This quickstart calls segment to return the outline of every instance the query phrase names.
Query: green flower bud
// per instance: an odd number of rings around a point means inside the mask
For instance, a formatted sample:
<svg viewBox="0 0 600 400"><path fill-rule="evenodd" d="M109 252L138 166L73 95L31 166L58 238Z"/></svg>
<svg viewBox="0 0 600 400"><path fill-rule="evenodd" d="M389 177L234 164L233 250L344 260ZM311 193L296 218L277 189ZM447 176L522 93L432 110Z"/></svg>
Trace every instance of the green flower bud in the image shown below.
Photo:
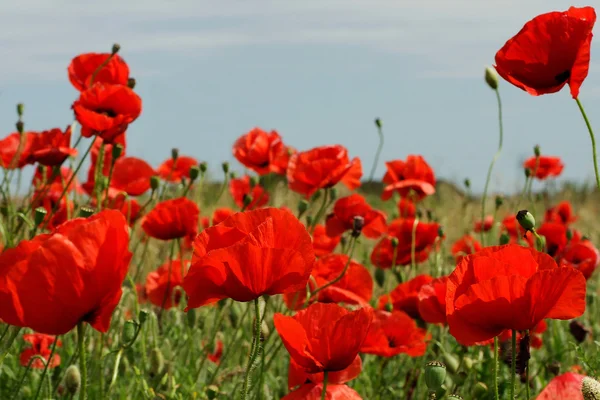
<svg viewBox="0 0 600 400"><path fill-rule="evenodd" d="M450 354L446 352L443 352L442 356L444 360L444 362L447 368L450 372L454 374L458 371L460 363L458 359L453 355Z"/></svg>
<svg viewBox="0 0 600 400"><path fill-rule="evenodd" d="M331 201L332 201L336 200L338 195L337 190L336 188L330 188L329 191L329 197Z"/></svg>
<svg viewBox="0 0 600 400"><path fill-rule="evenodd" d="M126 345L133 341L135 337L137 328L135 323L133 321L129 320L127 321L126 321L123 327L121 337L122 345Z"/></svg>
<svg viewBox="0 0 600 400"><path fill-rule="evenodd" d="M309 204L305 199L303 199L299 201L297 208L298 212L298 216L299 218L307 211Z"/></svg>
<svg viewBox="0 0 600 400"><path fill-rule="evenodd" d="M394 237L392 237L391 240L391 244L392 248L394 248L398 247L399 243L399 242L398 238Z"/></svg>
<svg viewBox="0 0 600 400"><path fill-rule="evenodd" d="M524 168L524 173L526 178L530 178L532 174L532 171L528 168Z"/></svg>
<svg viewBox="0 0 600 400"><path fill-rule="evenodd" d="M179 149L177 148L172 148L171 153L171 157L173 161L176 161L178 159L179 153Z"/></svg>
<svg viewBox="0 0 600 400"><path fill-rule="evenodd" d="M392 312L393 310L393 306L390 302L386 303L384 307L387 312Z"/></svg>
<svg viewBox="0 0 600 400"><path fill-rule="evenodd" d="M193 165L195 166L190 167L189 174L192 182L196 180L200 174L200 170L199 166Z"/></svg>
<svg viewBox="0 0 600 400"><path fill-rule="evenodd" d="M152 350L150 354L150 372L153 376L157 376L163 371L164 367L164 358L163 354L159 348L155 346Z"/></svg>
<svg viewBox="0 0 600 400"><path fill-rule="evenodd" d="M152 191L156 191L159 188L160 184L160 179L159 177L155 175L150 178L150 186L152 190Z"/></svg>
<svg viewBox="0 0 600 400"><path fill-rule="evenodd" d="M437 391L441 387L445 380L446 376L446 366L442 363L438 361L428 362L425 366L425 381L427 386L430 391Z"/></svg>
<svg viewBox="0 0 600 400"><path fill-rule="evenodd" d="M311 215L307 215L306 218L306 222L307 226L312 226L313 220L313 216Z"/></svg>
<svg viewBox="0 0 600 400"><path fill-rule="evenodd" d="M237 178L237 174L233 171L229 174L229 178L232 179L232 180Z"/></svg>
<svg viewBox="0 0 600 400"><path fill-rule="evenodd" d="M18 132L22 134L24 133L24 124L21 120L17 121L15 125Z"/></svg>
<svg viewBox="0 0 600 400"><path fill-rule="evenodd" d="M444 236L444 230L442 226L439 226L438 229L438 237L443 238Z"/></svg>
<svg viewBox="0 0 600 400"><path fill-rule="evenodd" d="M600 400L600 383L594 379L589 377L585 377L582 382L582 386L581 390L583 395L584 400Z"/></svg>
<svg viewBox="0 0 600 400"><path fill-rule="evenodd" d="M571 229L567 229L566 232L566 237L568 241L572 241L571 240L573 236L573 234Z"/></svg>
<svg viewBox="0 0 600 400"><path fill-rule="evenodd" d="M47 210L43 207L37 207L35 210L34 216L34 220L35 226L39 226L44 220L47 214Z"/></svg>
<svg viewBox="0 0 600 400"><path fill-rule="evenodd" d="M466 357L463 357L463 365L466 370L468 370L472 369L474 362L472 358L468 357L464 356Z"/></svg>
<svg viewBox="0 0 600 400"><path fill-rule="evenodd" d="M470 179L466 178L464 181L464 186L468 189L470 188L471 184Z"/></svg>
<svg viewBox="0 0 600 400"><path fill-rule="evenodd" d="M477 382L473 390L474 396L475 394L474 398L478 399L479 398L484 398L488 391L488 388L486 384L482 382Z"/></svg>
<svg viewBox="0 0 600 400"><path fill-rule="evenodd" d="M204 174L207 170L207 163L205 162L201 162L199 165L201 173Z"/></svg>
<svg viewBox="0 0 600 400"><path fill-rule="evenodd" d="M541 150L539 145L536 145L534 148L534 154L537 158L538 157L541 155Z"/></svg>
<svg viewBox="0 0 600 400"><path fill-rule="evenodd" d="M321 190L319 190L313 194L310 200L312 202L314 202L318 200L321 196L322 195Z"/></svg>
<svg viewBox="0 0 600 400"><path fill-rule="evenodd" d="M129 78L128 79L127 86L131 89L133 90L135 88L136 84L137 83L135 78L131 77Z"/></svg>
<svg viewBox="0 0 600 400"><path fill-rule="evenodd" d="M223 162L222 165L222 169L225 174L228 174L229 172L229 163L227 162Z"/></svg>
<svg viewBox="0 0 600 400"><path fill-rule="evenodd" d="M257 177L253 176L251 176L249 180L250 186L252 188L254 188L259 182Z"/></svg>
<svg viewBox="0 0 600 400"><path fill-rule="evenodd" d="M140 324L144 324L147 321L150 314L148 311L144 310L140 310L138 317Z"/></svg>
<svg viewBox="0 0 600 400"><path fill-rule="evenodd" d="M87 218L91 216L95 213L95 210L93 208L84 206L80 208L79 213L79 217L83 218Z"/></svg>
<svg viewBox="0 0 600 400"><path fill-rule="evenodd" d="M251 203L252 201L252 196L248 195L250 194L245 194L243 197L243 206L244 208L248 207Z"/></svg>
<svg viewBox="0 0 600 400"><path fill-rule="evenodd" d="M112 163L114 164L118 158L122 155L124 148L121 144L117 144L112 147Z"/></svg>
<svg viewBox="0 0 600 400"><path fill-rule="evenodd" d="M218 386L214 385L209 385L211 386L206 387L206 394L208 399L211 400L216 399L220 392Z"/></svg>
<svg viewBox="0 0 600 400"><path fill-rule="evenodd" d="M381 122L380 118L376 118L374 121L375 124L378 129L381 129L382 127L382 120Z"/></svg>
<svg viewBox="0 0 600 400"><path fill-rule="evenodd" d="M499 196L496 196L495 201L495 205L497 209L501 207L503 205L504 201L503 197Z"/></svg>
<svg viewBox="0 0 600 400"><path fill-rule="evenodd" d="M81 384L81 376L78 366L73 364L68 367L65 372L64 382L68 393L74 395L79 391Z"/></svg>
<svg viewBox="0 0 600 400"><path fill-rule="evenodd" d="M497 90L498 89L499 79L498 81L498 76L494 68L490 67L486 67L485 72L485 80L489 87L493 89L493 90Z"/></svg>
<svg viewBox="0 0 600 400"><path fill-rule="evenodd" d="M24 104L22 103L18 103L16 107L18 116L20 119L23 115L24 111Z"/></svg>
<svg viewBox="0 0 600 400"><path fill-rule="evenodd" d="M24 386L23 388L22 386L21 393L22 393L24 397L22 398L30 398L32 395L32 389L28 386Z"/></svg>
<svg viewBox="0 0 600 400"><path fill-rule="evenodd" d="M534 229L535 227L535 219L531 213L530 213L526 210L521 210L516 214L516 218L519 223L526 231L530 231Z"/></svg>
<svg viewBox="0 0 600 400"><path fill-rule="evenodd" d="M375 273L375 279L379 287L383 287L383 286L385 282L385 272L384 270L380 268L376 268Z"/></svg>
<svg viewBox="0 0 600 400"><path fill-rule="evenodd" d="M118 53L121 47L118 43L114 43L112 47L112 55L114 55Z"/></svg>
<svg viewBox="0 0 600 400"><path fill-rule="evenodd" d="M510 236L506 233L502 233L499 240L499 244L501 245L505 245L509 243L510 241Z"/></svg>

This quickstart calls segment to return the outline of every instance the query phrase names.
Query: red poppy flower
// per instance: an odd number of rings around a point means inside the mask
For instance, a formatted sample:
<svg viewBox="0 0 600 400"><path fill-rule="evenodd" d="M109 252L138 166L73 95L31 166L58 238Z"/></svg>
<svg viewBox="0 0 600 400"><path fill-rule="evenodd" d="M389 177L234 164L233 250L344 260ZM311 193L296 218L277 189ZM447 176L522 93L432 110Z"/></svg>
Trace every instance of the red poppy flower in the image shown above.
<svg viewBox="0 0 600 400"><path fill-rule="evenodd" d="M251 210L265 206L269 200L269 194L265 189L258 184L251 186L250 178L247 174L239 178L231 179L229 183L229 190L232 197L237 206L244 209L244 199L249 196L251 200L249 204L245 207L245 210Z"/></svg>
<svg viewBox="0 0 600 400"><path fill-rule="evenodd" d="M386 230L386 217L383 212L373 209L360 194L353 194L352 195L338 199L335 204L333 209L333 213L327 217L326 226L326 231L328 236L333 237L342 235L345 231L353 229L354 223L354 217L359 216L364 219L364 225L361 232L365 236L369 238L379 238Z"/></svg>
<svg viewBox="0 0 600 400"><path fill-rule="evenodd" d="M62 167L58 170L46 167L40 167L42 168L37 168L32 181L32 185L39 191L39 196L50 197L56 202L61 195L65 186L71 179L73 175L73 171L68 167ZM74 191L80 194L83 192L78 182L77 178L73 178L68 188L67 193Z"/></svg>
<svg viewBox="0 0 600 400"><path fill-rule="evenodd" d="M310 383L302 386L296 390L283 397L281 400L322 400L323 383L316 384L314 383ZM329 385L329 384L325 387L326 393L325 400L362 400L362 397L354 390L346 385L335 384Z"/></svg>
<svg viewBox="0 0 600 400"><path fill-rule="evenodd" d="M567 227L561 223L544 222L537 230L537 232L540 236L544 236L546 243L546 252L553 257L559 254L566 246L568 241L567 234ZM528 233L526 237L529 246L533 248L535 247L535 238L532 234Z"/></svg>
<svg viewBox="0 0 600 400"><path fill-rule="evenodd" d="M341 236L329 237L326 233L326 226L318 224L315 227L313 231L313 244L314 252L317 257L321 257L332 253L337 246L341 240Z"/></svg>
<svg viewBox="0 0 600 400"><path fill-rule="evenodd" d="M77 150L70 147L71 135L71 128L69 125L64 132L59 128L55 128L48 131L44 131L34 137L33 143L31 147L29 155L31 163L39 163L46 166L60 166L68 157L77 155Z"/></svg>
<svg viewBox="0 0 600 400"><path fill-rule="evenodd" d="M439 324L446 325L446 297L447 281L448 277L441 277L423 285L419 290L418 295L418 312L422 320L428 323Z"/></svg>
<svg viewBox="0 0 600 400"><path fill-rule="evenodd" d="M211 226L209 218L205 216L200 218L200 223L203 229L206 229Z"/></svg>
<svg viewBox="0 0 600 400"><path fill-rule="evenodd" d="M458 240L452 245L451 250L452 255L456 258L457 262L465 255L472 254L482 249L482 246L473 236L466 234Z"/></svg>
<svg viewBox="0 0 600 400"><path fill-rule="evenodd" d="M216 364L219 364L223 353L223 343L221 340L217 340L216 343L215 348L213 352L208 354L207 356L210 361Z"/></svg>
<svg viewBox="0 0 600 400"><path fill-rule="evenodd" d="M290 317L275 313L274 323L284 345L290 354L291 358L306 372L311 374L328 371L341 371L350 366L355 359L365 339L373 318L373 311L369 306L351 312L335 304L316 303Z"/></svg>
<svg viewBox="0 0 600 400"><path fill-rule="evenodd" d="M413 200L419 200L434 193L436 180L433 170L427 163L421 155L409 155L406 161L397 160L386 162L387 171L382 181L387 185L384 189L382 196L382 200L388 200L394 192L398 192L403 198L407 197Z"/></svg>
<svg viewBox="0 0 600 400"><path fill-rule="evenodd" d="M392 267L395 252L395 265L407 265L411 264L411 256L413 241L413 226L415 223L415 218L409 218L405 219L397 219L388 225L388 236L383 238L374 248L371 254L371 262L377 267L386 269ZM414 248L415 252L415 262L419 263L426 260L433 245L438 237L439 225L436 223L428 223L417 221L416 223ZM395 249L392 244L392 238L398 239L398 245Z"/></svg>
<svg viewBox="0 0 600 400"><path fill-rule="evenodd" d="M287 173L288 184L290 189L306 196L307 198L313 195L317 190L332 187L339 182L343 183L352 191L361 185L359 179L362 174L362 167L359 159L355 158L350 162L346 148L340 145L327 146L317 147L307 151L294 154L290 158Z"/></svg>
<svg viewBox="0 0 600 400"><path fill-rule="evenodd" d="M222 208L218 208L213 212L212 221L212 225L216 225L222 222L237 212L227 207L220 207Z"/></svg>
<svg viewBox="0 0 600 400"><path fill-rule="evenodd" d="M109 53L85 53L73 58L68 68L69 80L78 91L84 91L89 88L92 75L98 68L110 58L110 60L99 70L94 78L94 82L109 84L127 85L129 77L129 67L125 62L118 54L112 55Z"/></svg>
<svg viewBox="0 0 600 400"><path fill-rule="evenodd" d="M386 302L388 302L392 304L394 310L403 311L413 318L421 318L418 305L419 301L418 295L421 288L425 285L433 281L433 279L430 275L422 274L406 282L399 284L395 289L390 292L389 296L382 296L379 302L380 308L384 308Z"/></svg>
<svg viewBox="0 0 600 400"><path fill-rule="evenodd" d="M190 261L173 260L167 262L159 267L156 271L151 272L147 275L145 284L147 296L150 302L156 306L168 309L179 304L181 299L182 291L175 289L182 286L183 281L183 277L190 265Z"/></svg>
<svg viewBox="0 0 600 400"><path fill-rule="evenodd" d="M8 324L30 328L41 333L57 335L67 333L80 322L85 321L101 332L108 332L112 313L121 298L121 285L128 270L131 254L129 250L129 228L122 213L112 210L105 210L86 219L82 218L73 219L63 224L50 234L39 235L30 240L21 241L17 247L5 250L0 256L0 318Z"/></svg>
<svg viewBox="0 0 600 400"><path fill-rule="evenodd" d="M183 286L189 298L188 308L195 308L226 298L231 298L236 301L247 302L266 294L272 295L296 291L305 287L314 264L314 255L309 234L299 220L289 212L275 208L268 208L237 213L221 223L202 231L194 241L194 253L193 264L184 280Z"/></svg>
<svg viewBox="0 0 600 400"><path fill-rule="evenodd" d="M109 199L107 203L105 204L106 208L118 210L124 215L130 226L133 226L137 220L141 217L141 213L142 209L138 201L134 198L129 198L126 194L120 193L114 197Z"/></svg>
<svg viewBox="0 0 600 400"><path fill-rule="evenodd" d="M148 298L145 285L144 285L137 283L136 286L136 290L139 304L143 304L147 303L148 299Z"/></svg>
<svg viewBox="0 0 600 400"><path fill-rule="evenodd" d="M84 137L100 136L105 142L110 143L114 142L121 135L125 132L129 124L138 118L142 110L142 103L140 98L133 90L126 86L120 85L112 85L100 83L95 83L92 87L82 92L79 98L72 106L77 120L82 126L81 133Z"/></svg>
<svg viewBox="0 0 600 400"><path fill-rule="evenodd" d="M175 162L172 157L165 161L159 166L157 171L159 176L163 179L170 182L181 182L182 178L190 179L190 171L191 167L195 166L199 166L199 162L195 158L186 156L178 156Z"/></svg>
<svg viewBox="0 0 600 400"><path fill-rule="evenodd" d="M271 164L275 156L280 156L283 150L282 146L283 144L279 135L275 130L268 133L259 128L255 128L237 139L233 146L233 155L240 163L254 171L260 175L265 175L273 171ZM279 167L274 168L279 170Z"/></svg>
<svg viewBox="0 0 600 400"><path fill-rule="evenodd" d="M150 183L152 176L156 175L156 171L144 160L134 157L120 157L114 164L112 176L110 182L111 189L124 192L131 196L139 196L151 189Z"/></svg>
<svg viewBox="0 0 600 400"><path fill-rule="evenodd" d="M414 218L416 214L416 208L415 204L411 201L407 199L403 198L401 198L398 202L397 207L400 218Z"/></svg>
<svg viewBox="0 0 600 400"><path fill-rule="evenodd" d="M288 388L292 389L307 383L322 383L324 379L324 373L307 374L304 369L291 358L290 359L288 374ZM354 379L359 376L362 370L362 362L361 358L358 354L352 363L346 368L340 371L328 373L328 384L344 384Z"/></svg>
<svg viewBox="0 0 600 400"><path fill-rule="evenodd" d="M577 216L575 216L573 212L572 207L569 201L562 201L556 205L546 210L544 218L545 222L552 222L561 223L565 225L568 225L577 220Z"/></svg>
<svg viewBox="0 0 600 400"><path fill-rule="evenodd" d="M535 156L528 159L524 162L523 166L528 169L532 172L532 176L535 176L537 179L544 180L550 177L557 177L562 173L564 166L560 158L558 157L541 156L535 158Z"/></svg>
<svg viewBox="0 0 600 400"><path fill-rule="evenodd" d="M494 220L493 215L489 215L485 217L483 221L479 220L477 220L474 224L474 231L478 233L482 231L486 232L490 231L493 226Z"/></svg>
<svg viewBox="0 0 600 400"><path fill-rule="evenodd" d="M547 323L543 320L534 327L534 328L529 331L530 338L529 339L529 344L531 348L537 349L541 348L543 344L542 339L542 335L547 329ZM512 330L505 330L498 336L499 342L508 342L512 341ZM519 331L516 336L517 348L524 336L524 332ZM493 350L494 339L491 339L485 343L490 344Z"/></svg>
<svg viewBox="0 0 600 400"><path fill-rule="evenodd" d="M571 372L567 372L552 379L535 400L563 400L567 399L572 400L584 400L584 399L581 389L583 380L586 376Z"/></svg>
<svg viewBox="0 0 600 400"><path fill-rule="evenodd" d="M583 274L586 279L590 278L597 267L600 263L600 254L597 248L588 240L584 240L580 241L569 243L563 251L557 256L559 266L570 266L579 270Z"/></svg>
<svg viewBox="0 0 600 400"><path fill-rule="evenodd" d="M493 338L506 329L524 330L533 329L542 319L570 319L578 317L585 311L586 289L585 279L579 271L568 267L558 267L553 259L546 254L514 244L502 246L487 247L475 254L464 257L448 279L446 299L446 314L451 334L463 345L469 345Z"/></svg>
<svg viewBox="0 0 600 400"><path fill-rule="evenodd" d="M50 357L52 353L51 348L56 340L56 347L62 347L62 342L54 336L38 333L31 334L23 334L23 340L31 344L31 347L24 348L20 355L20 364L26 367L34 356L41 356L48 364L48 368L54 368L60 365L61 360L59 355L55 353L50 361ZM35 359L31 364L31 368L38 369L44 369L46 364L39 359Z"/></svg>
<svg viewBox="0 0 600 400"><path fill-rule="evenodd" d="M270 148L270 171L276 174L285 176L287 171L288 166L290 157L298 151L292 147L284 145L282 141L273 144Z"/></svg>
<svg viewBox="0 0 600 400"><path fill-rule="evenodd" d="M372 354L383 357L391 357L401 354L406 354L412 357L416 357L424 355L427 347L426 343L429 337L424 329L418 328L416 322L408 315L401 311L388 312L379 310L375 312L373 322L365 340L360 350L361 353Z"/></svg>
<svg viewBox="0 0 600 400"><path fill-rule="evenodd" d="M525 24L523 28L498 51L495 57L497 71L505 80L535 96L558 92L565 84L569 84L571 92L573 98L577 98L580 87L588 73L592 35L592 31L596 18L595 10L591 7L570 7L567 11L542 14L534 18Z"/></svg>
<svg viewBox="0 0 600 400"><path fill-rule="evenodd" d="M105 143L102 138L95 136L91 151L91 163L89 171L88 178L89 178L91 174L95 173L96 166L101 151L101 147L104 146L102 172L103 176L108 176L110 172L110 167L112 163L113 149L113 143ZM125 134L121 134L114 142L114 145L121 145L122 149L121 153L119 157L126 157L126 141ZM93 181L93 175L91 180Z"/></svg>
<svg viewBox="0 0 600 400"><path fill-rule="evenodd" d="M348 256L341 254L329 254L320 258L315 262L309 283L312 291L318 287L322 287L339 277L343 270L346 268L344 275L340 280L318 292L315 300L324 303L342 303L366 306L372 297L373 287L373 280L368 270L362 265L352 260L348 261ZM302 288L299 292L290 293L284 294L284 299L288 308L298 310L303 308L306 301L306 288Z"/></svg>
<svg viewBox="0 0 600 400"><path fill-rule="evenodd" d="M51 196L44 196L40 193L34 193L34 197L32 200L32 217L35 217L35 209L42 206L47 212L47 213L43 220L39 225L39 227L45 227L51 230L53 230L74 216L75 212L75 206L72 200L70 200L66 197L62 198L59 205L57 201L58 199Z"/></svg>
<svg viewBox="0 0 600 400"><path fill-rule="evenodd" d="M167 200L158 203L142 220L142 227L146 234L151 237L162 240L167 240L195 236L197 232L198 222L200 211L198 206L192 201L184 197L180 198Z"/></svg>
<svg viewBox="0 0 600 400"><path fill-rule="evenodd" d="M9 169L22 168L28 164L32 164L31 153L37 134L32 132L24 132L22 136L19 132L15 132L0 141L0 166L4 169ZM19 152L19 148L21 148L20 153ZM19 155L17 159L17 152Z"/></svg>

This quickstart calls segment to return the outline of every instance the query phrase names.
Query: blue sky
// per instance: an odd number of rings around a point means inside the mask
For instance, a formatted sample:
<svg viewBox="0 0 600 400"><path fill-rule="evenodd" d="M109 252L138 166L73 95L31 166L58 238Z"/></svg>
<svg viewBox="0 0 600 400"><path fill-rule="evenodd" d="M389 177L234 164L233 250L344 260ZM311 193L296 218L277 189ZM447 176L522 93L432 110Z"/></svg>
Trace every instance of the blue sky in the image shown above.
<svg viewBox="0 0 600 400"><path fill-rule="evenodd" d="M0 127L6 135L14 130L16 102L26 103L25 128L35 130L66 126L74 120L70 106L78 94L68 81L66 70L71 58L81 53L110 51L113 42L121 43L121 55L129 64L143 102L143 114L128 130L128 154L142 157L155 166L168 157L173 146L208 163L216 173L222 160L234 162L230 147L237 137L256 126L278 130L286 142L301 150L324 144L345 144L352 156L360 156L367 175L378 143L373 118L383 119L386 142L376 176L384 175L384 161L422 153L440 177L461 182L469 176L476 191L483 187L487 166L497 147L497 113L495 96L483 81L484 67L493 63L495 52L534 15L585 3L550 0L405 0L199 1L167 0L93 1L29 0L1 2L0 9ZM535 98L503 81L500 88L505 108L505 147L494 173L491 190L514 191L522 181L521 163L538 143L544 154L560 156L565 161L564 180L591 181L593 176L589 135L568 90ZM600 135L600 63L598 57L600 42L593 40L590 73L579 95Z"/></svg>

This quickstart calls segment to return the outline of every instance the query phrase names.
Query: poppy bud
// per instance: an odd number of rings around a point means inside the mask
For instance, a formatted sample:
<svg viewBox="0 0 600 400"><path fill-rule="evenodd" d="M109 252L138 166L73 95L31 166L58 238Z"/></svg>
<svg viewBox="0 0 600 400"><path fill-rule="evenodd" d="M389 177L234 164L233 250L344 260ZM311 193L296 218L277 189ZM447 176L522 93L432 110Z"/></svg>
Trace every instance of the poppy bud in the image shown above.
<svg viewBox="0 0 600 400"><path fill-rule="evenodd" d="M578 343L582 343L590 332L591 331L587 328L581 323L575 320L572 320L569 324L569 330L571 334L575 339Z"/></svg>
<svg viewBox="0 0 600 400"><path fill-rule="evenodd" d="M121 335L122 345L127 345L134 340L136 332L136 325L133 321L129 320L127 321L126 321L123 327L122 333Z"/></svg>
<svg viewBox="0 0 600 400"><path fill-rule="evenodd" d="M495 204L497 210L499 208L503 205L504 199L500 196L496 196L495 200Z"/></svg>
<svg viewBox="0 0 600 400"><path fill-rule="evenodd" d="M307 226L312 226L313 220L313 216L311 215L307 215L306 218L306 222Z"/></svg>
<svg viewBox="0 0 600 400"><path fill-rule="evenodd" d="M83 218L87 218L93 215L95 211L93 208L87 207L81 207L79 211L79 217Z"/></svg>
<svg viewBox="0 0 600 400"><path fill-rule="evenodd" d="M386 303L384 309L388 312L392 312L393 310L393 305L390 303Z"/></svg>
<svg viewBox="0 0 600 400"><path fill-rule="evenodd" d="M399 243L399 242L398 238L394 237L392 237L391 240L391 246L394 248L398 247Z"/></svg>
<svg viewBox="0 0 600 400"><path fill-rule="evenodd" d="M554 361L547 365L547 367L548 371L555 376L560 374L561 366L560 362L556 361Z"/></svg>
<svg viewBox="0 0 600 400"><path fill-rule="evenodd" d="M472 358L468 357L463 357L463 358L462 362L464 367L468 370L472 369L474 362Z"/></svg>
<svg viewBox="0 0 600 400"><path fill-rule="evenodd" d="M140 324L144 324L147 320L149 316L149 312L145 310L141 310L138 315L138 317Z"/></svg>
<svg viewBox="0 0 600 400"><path fill-rule="evenodd" d="M114 43L112 47L112 55L114 55L118 53L120 49L120 45L118 43Z"/></svg>
<svg viewBox="0 0 600 400"><path fill-rule="evenodd" d="M303 200L300 200L297 207L298 213L298 217L300 217L307 211L309 204L305 199L301 199Z"/></svg>
<svg viewBox="0 0 600 400"><path fill-rule="evenodd" d="M458 371L459 367L460 364L458 359L454 356L446 352L443 352L442 356L445 362L445 364L450 371L451 373L455 373Z"/></svg>
<svg viewBox="0 0 600 400"><path fill-rule="evenodd" d="M150 356L150 372L152 376L156 376L160 374L164 368L164 357L161 351L158 347L152 349Z"/></svg>
<svg viewBox="0 0 600 400"><path fill-rule="evenodd" d="M65 372L65 379L64 377L65 386L69 394L74 395L78 392L81 384L81 376L78 366L73 364L68 367Z"/></svg>
<svg viewBox="0 0 600 400"><path fill-rule="evenodd" d="M537 158L538 157L541 155L541 150L539 145L536 145L534 148L534 154Z"/></svg>
<svg viewBox="0 0 600 400"><path fill-rule="evenodd" d="M422 217L422 212L421 210L417 210L415 214L418 219L421 219Z"/></svg>
<svg viewBox="0 0 600 400"><path fill-rule="evenodd" d="M254 176L251 176L249 180L250 188L254 188L258 183L258 179Z"/></svg>
<svg viewBox="0 0 600 400"><path fill-rule="evenodd" d="M150 186L153 192L154 191L158 189L160 184L160 180L158 176L155 175L150 178Z"/></svg>
<svg viewBox="0 0 600 400"><path fill-rule="evenodd" d="M192 182L196 180L200 174L200 170L199 166L193 165L195 166L190 167L189 173L190 179Z"/></svg>
<svg viewBox="0 0 600 400"><path fill-rule="evenodd" d="M502 233L499 240L499 244L501 245L505 245L509 243L510 241L510 236L506 233Z"/></svg>
<svg viewBox="0 0 600 400"><path fill-rule="evenodd" d="M112 163L114 164L115 161L122 155L124 148L121 144L117 144L112 147Z"/></svg>
<svg viewBox="0 0 600 400"><path fill-rule="evenodd" d="M225 174L227 174L229 171L229 163L227 162L223 162L222 165L222 169Z"/></svg>
<svg viewBox="0 0 600 400"><path fill-rule="evenodd" d="M584 400L595 400L600 399L600 383L594 379L586 376L582 381L582 386L581 390Z"/></svg>
<svg viewBox="0 0 600 400"><path fill-rule="evenodd" d="M200 171L202 174L206 173L207 169L207 163L205 162L201 162L199 165Z"/></svg>
<svg viewBox="0 0 600 400"><path fill-rule="evenodd" d="M129 79L128 77L127 85L130 89L134 89L136 85L136 79L132 77L130 77Z"/></svg>
<svg viewBox="0 0 600 400"><path fill-rule="evenodd" d="M464 186L468 189L470 188L471 184L470 179L466 178L464 181Z"/></svg>
<svg viewBox="0 0 600 400"><path fill-rule="evenodd" d="M34 220L35 226L39 226L44 220L47 214L47 210L46 209L42 207L39 207L35 209Z"/></svg>
<svg viewBox="0 0 600 400"><path fill-rule="evenodd" d="M530 178L531 176L531 170L529 168L525 168L524 171L525 176L526 178Z"/></svg>
<svg viewBox="0 0 600 400"><path fill-rule="evenodd" d="M360 235L362 230L364 226L364 218L361 216L354 216L353 219L353 228L351 233L352 237L356 238Z"/></svg>
<svg viewBox="0 0 600 400"><path fill-rule="evenodd" d="M485 80L489 87L493 89L493 90L497 90L499 82L498 81L498 76L494 68L490 67L486 67L485 72Z"/></svg>
<svg viewBox="0 0 600 400"><path fill-rule="evenodd" d="M381 118L376 118L374 121L375 124L378 129L381 129L382 127L382 123L380 119Z"/></svg>
<svg viewBox="0 0 600 400"><path fill-rule="evenodd" d="M179 155L179 149L177 148L172 148L171 153L171 157L173 161L177 160Z"/></svg>
<svg viewBox="0 0 600 400"><path fill-rule="evenodd" d="M18 116L20 119L23 115L24 111L24 104L22 103L18 103L16 107Z"/></svg>
<svg viewBox="0 0 600 400"><path fill-rule="evenodd" d="M330 200L333 201L337 199L337 189L335 188L330 188L329 190Z"/></svg>
<svg viewBox="0 0 600 400"><path fill-rule="evenodd" d="M444 236L444 230L442 226L441 226L439 227L438 228L438 237L443 238Z"/></svg>
<svg viewBox="0 0 600 400"><path fill-rule="evenodd" d="M473 390L474 396L475 394L474 398L484 398L488 391L488 388L486 384L482 382L478 382L475 386Z"/></svg>
<svg viewBox="0 0 600 400"><path fill-rule="evenodd" d="M445 380L446 376L446 366L442 363L438 361L428 362L425 366L425 381L427 386L430 391L437 391L441 387Z"/></svg>
<svg viewBox="0 0 600 400"><path fill-rule="evenodd" d="M572 229L567 229L566 232L566 237L568 241L572 241L571 240L573 236L573 234L571 230Z"/></svg>
<svg viewBox="0 0 600 400"><path fill-rule="evenodd" d="M375 279L379 287L383 287L383 286L385 282L385 272L384 270L380 268L376 268L375 273Z"/></svg>
<svg viewBox="0 0 600 400"><path fill-rule="evenodd" d="M243 198L243 208L245 208L249 206L252 201L252 197L248 194L245 194Z"/></svg>
<svg viewBox="0 0 600 400"><path fill-rule="evenodd" d="M230 179L234 179L238 176L237 175L233 170L229 175Z"/></svg>
<svg viewBox="0 0 600 400"><path fill-rule="evenodd" d="M15 125L18 132L22 134L24 131L24 124L21 120L17 121Z"/></svg>
<svg viewBox="0 0 600 400"><path fill-rule="evenodd" d="M270 334L270 330L266 321L264 319L261 324L261 340L265 340Z"/></svg>
<svg viewBox="0 0 600 400"><path fill-rule="evenodd" d="M526 210L521 210L516 214L516 218L519 223L526 231L530 231L534 229L535 227L535 220L532 214Z"/></svg>
<svg viewBox="0 0 600 400"><path fill-rule="evenodd" d="M215 385L211 385L206 388L206 394L208 399L211 400L216 399L216 398L219 394L219 388Z"/></svg>

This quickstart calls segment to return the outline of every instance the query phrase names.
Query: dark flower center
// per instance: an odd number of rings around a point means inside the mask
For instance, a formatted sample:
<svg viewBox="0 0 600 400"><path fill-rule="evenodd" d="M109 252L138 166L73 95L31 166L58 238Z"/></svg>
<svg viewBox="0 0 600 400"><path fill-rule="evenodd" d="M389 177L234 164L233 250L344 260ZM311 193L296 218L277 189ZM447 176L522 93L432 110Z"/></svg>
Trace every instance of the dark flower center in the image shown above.
<svg viewBox="0 0 600 400"><path fill-rule="evenodd" d="M99 114L105 115L109 117L113 118L117 116L117 113L110 109L96 109L95 112Z"/></svg>
<svg viewBox="0 0 600 400"><path fill-rule="evenodd" d="M561 83L566 82L570 77L570 70L567 70L555 76L556 81L560 84Z"/></svg>

